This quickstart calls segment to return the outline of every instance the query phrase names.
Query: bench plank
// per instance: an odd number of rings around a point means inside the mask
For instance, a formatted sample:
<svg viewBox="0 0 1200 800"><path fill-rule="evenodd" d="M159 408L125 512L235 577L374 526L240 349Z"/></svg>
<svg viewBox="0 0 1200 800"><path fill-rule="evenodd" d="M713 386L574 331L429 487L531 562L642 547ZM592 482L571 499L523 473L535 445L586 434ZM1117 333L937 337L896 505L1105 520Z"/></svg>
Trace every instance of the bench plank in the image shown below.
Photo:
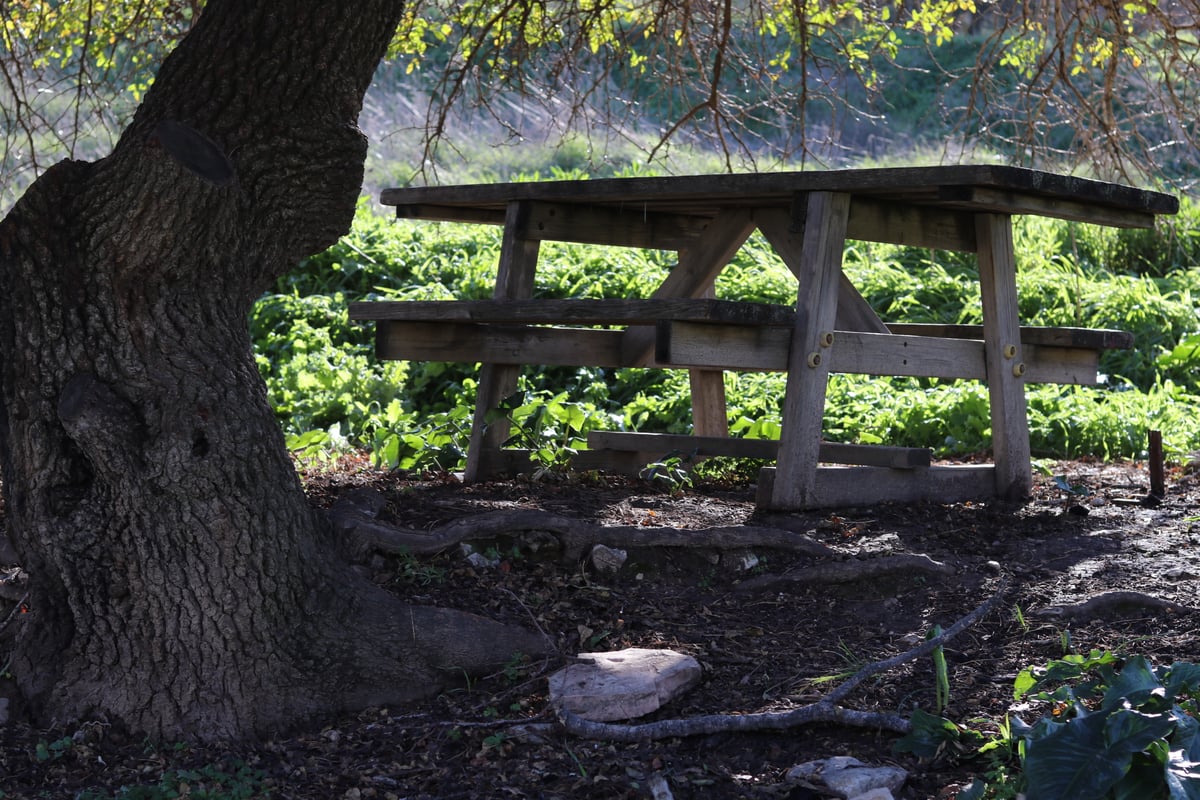
<svg viewBox="0 0 1200 800"><path fill-rule="evenodd" d="M717 456L774 460L780 443L776 440L611 431L591 431L588 437L588 447L592 450L613 450L641 452L658 456L672 452L680 452L700 456ZM931 454L928 448L916 448L821 442L818 460L827 463L866 465L903 469L927 466L931 463Z"/></svg>
<svg viewBox="0 0 1200 800"><path fill-rule="evenodd" d="M490 324L433 322L379 321L376 337L376 357L383 360L426 361L526 365L536 358L536 364L546 366L577 366L626 367L621 352L621 331Z"/></svg>
<svg viewBox="0 0 1200 800"><path fill-rule="evenodd" d="M844 373L981 380L988 378L982 340L837 331L828 353L830 371ZM739 371L783 371L787 369L791 334L784 328L728 325L700 325L693 322L660 322L656 364L664 367L721 369ZM1090 348L1025 345L1023 349L1026 382L1092 385L1098 383L1099 350Z"/></svg>
<svg viewBox="0 0 1200 800"><path fill-rule="evenodd" d="M704 299L523 299L517 300L441 301L387 301L357 302L349 304L350 320L395 320L441 322L489 322L496 323L610 325L653 324L664 319L763 326L790 326L794 318L794 310L789 306Z"/></svg>
<svg viewBox="0 0 1200 800"><path fill-rule="evenodd" d="M371 301L349 303L349 319L357 321L381 320L489 322L507 323L604 325L653 324L664 320L786 327L794 323L794 311L790 306L705 299L540 299L531 300L427 301ZM1024 326L1019 329L1022 344L1088 349L1132 349L1134 342L1133 334L1120 330L1067 327ZM983 340L982 325L918 323L888 323L885 329L893 334L934 338Z"/></svg>
<svg viewBox="0 0 1200 800"><path fill-rule="evenodd" d="M1021 326L1020 339L1023 344L1092 349L1132 349L1134 342L1133 334L1122 330L1061 327ZM962 324L893 323L886 326L892 333L933 337L983 339L983 326Z"/></svg>
<svg viewBox="0 0 1200 800"><path fill-rule="evenodd" d="M815 483L806 508L855 507L889 502L902 503L923 502L948 503L994 496L994 465L970 465L923 466L910 470L899 470L865 466L821 466L816 471ZM757 491L757 505L761 509L795 510L789 506L773 505L772 496L777 470L768 466L760 470Z"/></svg>

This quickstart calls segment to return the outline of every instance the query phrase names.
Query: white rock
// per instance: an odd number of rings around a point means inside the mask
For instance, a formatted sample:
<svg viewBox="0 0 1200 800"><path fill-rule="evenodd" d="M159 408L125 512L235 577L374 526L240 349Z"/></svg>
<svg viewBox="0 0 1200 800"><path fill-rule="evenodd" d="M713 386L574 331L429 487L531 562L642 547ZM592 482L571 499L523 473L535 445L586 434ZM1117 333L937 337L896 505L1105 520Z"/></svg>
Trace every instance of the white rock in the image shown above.
<svg viewBox="0 0 1200 800"><path fill-rule="evenodd" d="M731 558L732 568L736 571L743 572L748 571L756 567L760 562L759 558L753 552L745 551L733 555Z"/></svg>
<svg viewBox="0 0 1200 800"><path fill-rule="evenodd" d="M580 663L572 664L550 676L549 683L551 704L593 721L607 721L635 718L652 712L697 684L702 676L701 666L694 658L674 651L634 648L613 652L579 654Z"/></svg>
<svg viewBox="0 0 1200 800"><path fill-rule="evenodd" d="M871 767L852 757L841 756L797 765L788 770L786 777L787 782L806 782L823 784L831 791L842 797L854 800L888 800L903 784L907 778L907 772L897 767ZM871 794L878 790L883 790L885 794Z"/></svg>
<svg viewBox="0 0 1200 800"><path fill-rule="evenodd" d="M627 551L620 549L611 548L601 544L596 544L590 552L590 558L593 565L599 572L614 573L619 571L627 559Z"/></svg>
<svg viewBox="0 0 1200 800"><path fill-rule="evenodd" d="M786 775L786 780L790 781L803 780L821 782L823 773L827 768L836 770L852 767L866 767L866 764L852 757L833 757L833 758L811 761L796 765L789 769Z"/></svg>
<svg viewBox="0 0 1200 800"><path fill-rule="evenodd" d="M883 787L879 787L857 796L849 799L852 800L894 800L894 796L889 789Z"/></svg>
<svg viewBox="0 0 1200 800"><path fill-rule="evenodd" d="M844 797L855 798L877 788L884 788L891 792L898 791L907 779L907 772L899 767L886 766L878 767L850 766L840 769L827 768L822 774L822 780L830 790Z"/></svg>

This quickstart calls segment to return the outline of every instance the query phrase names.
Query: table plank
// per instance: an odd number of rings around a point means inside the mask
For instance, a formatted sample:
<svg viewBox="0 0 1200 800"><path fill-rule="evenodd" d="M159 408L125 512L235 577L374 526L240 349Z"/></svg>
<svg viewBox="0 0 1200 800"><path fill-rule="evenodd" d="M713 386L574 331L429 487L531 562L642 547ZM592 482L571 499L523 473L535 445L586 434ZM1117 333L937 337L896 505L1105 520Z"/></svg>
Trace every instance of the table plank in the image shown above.
<svg viewBox="0 0 1200 800"><path fill-rule="evenodd" d="M779 447L779 440L718 437L711 436L607 431L591 431L588 436L588 447L593 450L608 449L634 451L661 456L673 452L697 456L717 456L771 460L776 458ZM929 448L917 448L824 442L819 446L819 461L829 463L881 466L897 469L907 469L931 465L931 456Z"/></svg>
<svg viewBox="0 0 1200 800"><path fill-rule="evenodd" d="M920 336L905 333L877 334L837 330L827 354L830 372L949 379L987 380L984 342L979 339ZM667 321L660 323L656 363L666 367L701 367L740 371L786 371L792 336L787 329ZM1025 382L1092 385L1098 384L1099 351L1093 348L1024 344Z"/></svg>
<svg viewBox="0 0 1200 800"><path fill-rule="evenodd" d="M887 502L903 503L924 502L947 503L986 497L993 491L995 466L967 464L938 466L900 470L863 466L822 466L815 470L812 489L806 508L839 508L871 506ZM781 477L777 469L766 467L759 472L757 502L760 507L770 507Z"/></svg>
<svg viewBox="0 0 1200 800"><path fill-rule="evenodd" d="M714 216L721 208L790 208L796 192L832 191L905 204L1017 213L1030 211L1030 198L1056 199L1086 204L1087 209L1043 203L1037 213L1104 224L1113 210L1154 215L1178 213L1178 199L1172 195L1088 179L1000 165L955 165L925 167L575 180L459 186L417 187L383 190L382 204L414 208L459 206L500 211L512 200L533 200L616 206L640 212L661 211ZM973 196L954 195L956 186L996 190L1007 195ZM1148 224L1149 220L1128 218L1125 223Z"/></svg>

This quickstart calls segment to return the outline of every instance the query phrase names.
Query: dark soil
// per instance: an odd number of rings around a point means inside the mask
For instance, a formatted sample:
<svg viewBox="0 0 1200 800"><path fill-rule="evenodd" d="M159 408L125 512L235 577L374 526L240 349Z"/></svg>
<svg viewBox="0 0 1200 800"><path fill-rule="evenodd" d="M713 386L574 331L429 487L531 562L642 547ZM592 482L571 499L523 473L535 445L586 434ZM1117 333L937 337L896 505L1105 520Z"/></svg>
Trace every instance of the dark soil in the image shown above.
<svg viewBox="0 0 1200 800"><path fill-rule="evenodd" d="M373 473L350 462L306 475L315 502L327 505L351 489L368 485L387 494L386 519L421 530L464 516L502 509L540 509L605 525L667 526L689 530L748 524L785 527L829 545L841 560L865 560L887 554L923 554L954 567L953 574L907 572L847 583L816 586L784 582L764 592L738 592L739 583L812 565L814 558L763 548L733 552L708 547L632 552L619 574L600 575L587 563L564 561L550 539L527 534L475 543L496 565L473 567L459 551L421 559L368 555L362 566L375 581L418 602L456 607L544 629L563 655L633 646L672 649L695 656L705 668L702 684L648 719L784 710L813 701L862 664L906 651L935 625L950 626L1007 582L1006 595L997 610L947 644L951 683L948 717L983 732L1012 712L1032 723L1043 711L1034 704L1014 705L1012 680L1026 666L1092 648L1146 656L1158 663L1200 658L1200 611L1137 604L1107 607L1094 619L1045 612L1124 589L1189 607L1200 606L1200 482L1181 468L1168 471L1167 494L1160 504L1146 503L1149 478L1142 464L1061 463L1052 469L1079 493L1070 495L1051 477L1039 477L1034 501L1023 505L991 503L870 507L785 515L756 515L752 488L704 487L681 493L621 480L460 485L450 480L414 481ZM988 768L982 759L944 757L925 762L893 750L896 734L831 725L808 726L785 732L725 734L627 744L582 739L562 731L547 708L547 675L565 662L513 662L502 672L448 691L416 707L374 709L254 746L222 748L147 742L101 720L79 727L35 730L17 718L0 727L0 788L5 798L120 797L425 798L649 798L651 777L661 776L675 798L797 798L822 796L783 780L788 767L809 760L844 754L909 770L902 798L954 797L954 789ZM933 711L935 684L927 657L869 679L846 699L847 707L909 714L915 707ZM13 605L0 601L0 623Z"/></svg>

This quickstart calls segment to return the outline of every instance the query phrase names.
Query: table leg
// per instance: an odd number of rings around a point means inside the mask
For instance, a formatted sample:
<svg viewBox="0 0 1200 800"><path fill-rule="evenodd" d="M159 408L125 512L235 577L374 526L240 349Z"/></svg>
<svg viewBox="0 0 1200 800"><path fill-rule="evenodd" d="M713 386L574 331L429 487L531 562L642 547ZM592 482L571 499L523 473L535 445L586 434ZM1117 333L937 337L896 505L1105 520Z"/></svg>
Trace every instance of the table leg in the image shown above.
<svg viewBox="0 0 1200 800"><path fill-rule="evenodd" d="M501 423L487 425L487 415L516 390L521 366L481 364L478 381L477 395L464 479L467 483L485 479L504 470L506 466L500 458L501 446L509 437L508 425ZM529 205L523 202L512 202L507 207L504 232L494 294L494 299L526 299L532 297L540 241L523 238L518 232L525 229L524 222L529 213Z"/></svg>
<svg viewBox="0 0 1200 800"><path fill-rule="evenodd" d="M1028 498L1032 491L1032 480L1022 347L1020 338L1015 259L1010 216L1001 214L977 214L976 219L977 251L980 279L987 376L990 404L995 471L995 492L998 497L1015 500Z"/></svg>
<svg viewBox="0 0 1200 800"><path fill-rule="evenodd" d="M792 232L790 216L783 212L763 214L758 224L780 257L799 279L797 310L790 348L781 438L769 506L778 509L800 509L814 504L826 389L829 372L829 352L836 320L842 261L850 202L849 194L815 192L808 195L803 234Z"/></svg>
<svg viewBox="0 0 1200 800"><path fill-rule="evenodd" d="M700 436L728 437L729 433L727 405L723 371L710 369L689 369L690 392L692 401L693 435ZM701 297L712 298L716 296L715 288L711 283L706 291L702 293Z"/></svg>

